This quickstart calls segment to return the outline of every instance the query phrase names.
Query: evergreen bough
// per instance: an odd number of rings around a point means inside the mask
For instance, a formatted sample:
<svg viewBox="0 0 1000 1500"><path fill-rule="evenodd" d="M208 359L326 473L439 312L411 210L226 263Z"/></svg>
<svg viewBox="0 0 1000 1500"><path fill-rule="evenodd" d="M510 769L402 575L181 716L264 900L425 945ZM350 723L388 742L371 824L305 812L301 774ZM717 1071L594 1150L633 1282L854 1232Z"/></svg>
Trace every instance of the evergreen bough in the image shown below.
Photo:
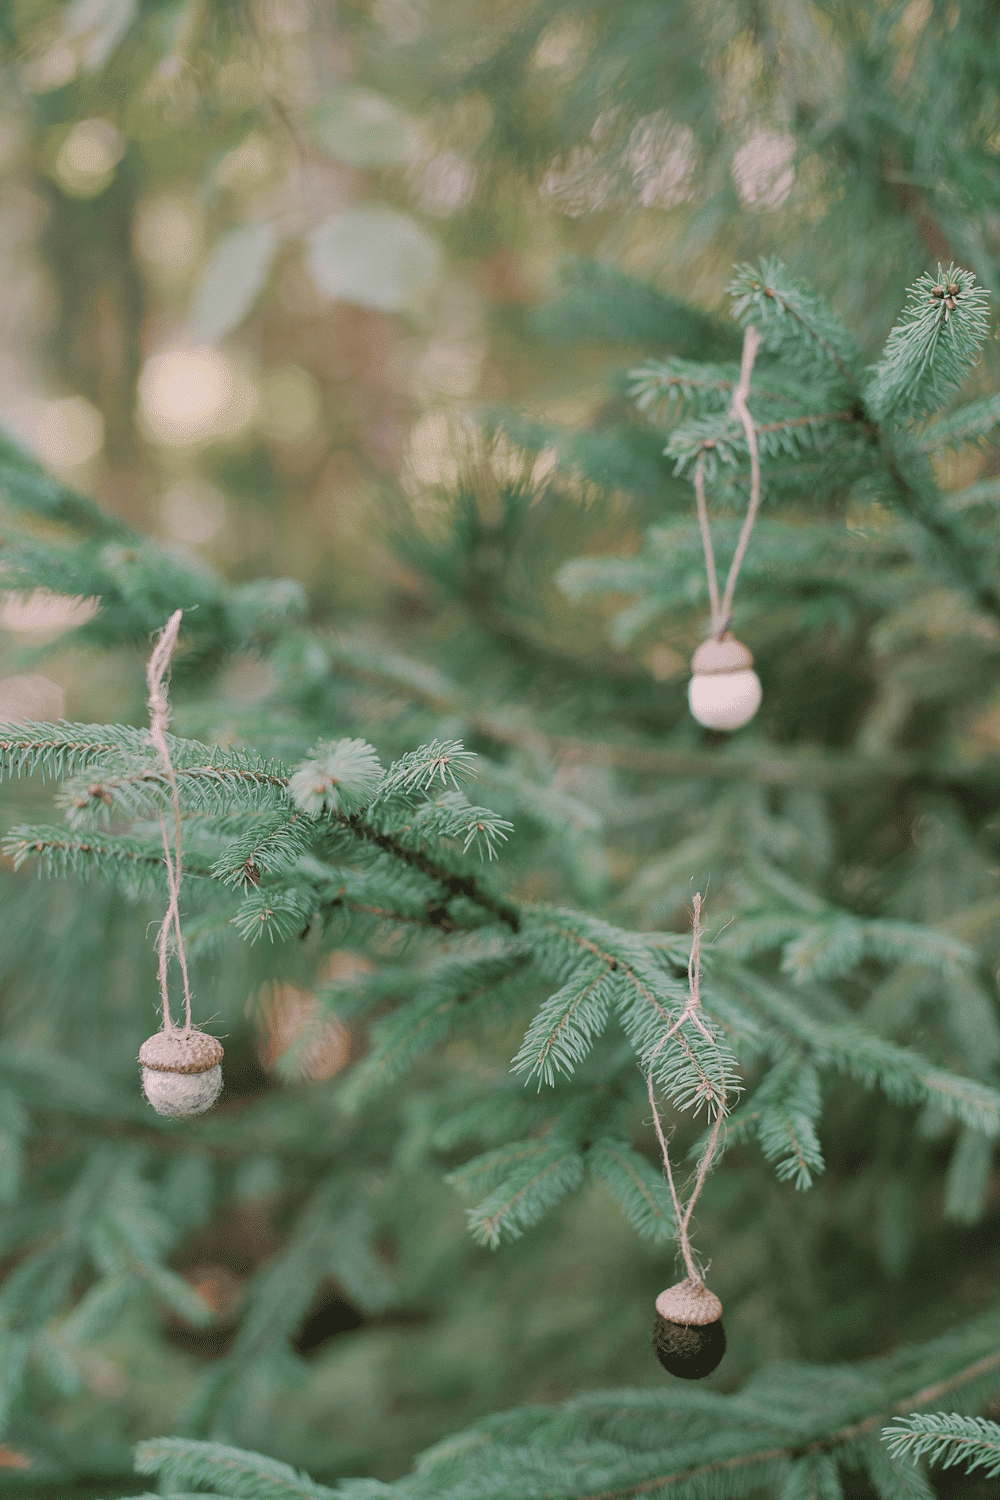
<svg viewBox="0 0 1000 1500"><path fill-rule="evenodd" d="M247 645L266 652L292 685L337 672L378 680L453 727L388 761L362 736L306 740L304 700L260 742L225 747L178 735L170 739L183 817L189 943L210 976L233 930L250 944L308 945L313 972L333 947L366 944L375 968L316 986L320 1012L370 1024L370 1051L334 1091L340 1107L330 1116L302 1098L291 1138L320 1171L280 1254L256 1273L232 1349L211 1368L183 1422L192 1437L143 1446L137 1465L177 1497L193 1486L232 1496L534 1496L556 1500L656 1492L729 1500L768 1485L787 1498L838 1495L838 1467L864 1468L882 1500L927 1492L906 1456L990 1464L995 1428L970 1418L909 1417L880 1445L884 1419L919 1405L924 1385L978 1402L1000 1387L995 1320L979 1320L933 1343L854 1368L767 1366L736 1397L676 1389L596 1394L490 1418L423 1455L414 1476L391 1485L349 1480L328 1491L278 1462L204 1439L237 1430L247 1401L273 1398L297 1376L290 1340L328 1270L372 1311L399 1296L375 1247L381 1208L369 1206L370 1104L459 1027L528 1017L509 1083L435 1101L420 1151L487 1144L448 1177L468 1199L471 1235L491 1248L521 1237L589 1178L604 1185L640 1235L665 1246L677 1231L664 1181L634 1137L644 1069L674 1110L696 1122L745 1089L727 1125L725 1149L756 1141L778 1180L806 1190L823 1170L823 1097L838 1072L902 1107L920 1106L929 1132L958 1128L947 1199L955 1218L972 1222L981 1211L991 1144L1000 1133L999 1034L972 928L853 909L824 885L830 838L816 785L850 786L857 776L913 774L906 761L822 761L792 750L754 770L773 785L812 788L783 820L746 784L740 752L680 751L682 775L730 780L698 832L646 864L618 903L642 922L634 931L588 911L530 899L503 878L502 849L520 816L582 849L598 830L593 814L545 780L469 752L456 730L500 745L545 743L545 729L506 724L420 663L311 629L299 590L283 581L233 589L164 555L147 539L107 540L115 528L8 444L4 451L7 586L68 591L102 601L81 641L139 643L177 603L191 609L188 659L178 658L179 681ZM950 267L918 281L882 358L864 377L848 330L817 296L772 259L736 270L734 313L765 336L750 398L769 504L801 490L828 496L849 481L899 519L862 537L763 518L741 591L746 619L779 566L787 590L866 608L904 599L918 569L935 571L982 613L1000 621L994 549L967 509L946 505L923 453L990 432L995 397L933 416L975 361L985 330L982 296L969 273ZM239 1150L240 1115L205 1121L181 1148L133 1095L118 1093L69 1060L26 1054L4 1059L0 1103L8 1143L6 1193L15 1195L14 1147L63 1117L112 1119L144 1144L88 1149L51 1198L42 1240L30 1215L8 1237L18 1263L0 1291L5 1418L15 1441L37 1382L71 1390L86 1339L133 1300L154 1297L195 1325L213 1312L166 1262L180 1235L203 1218L213 1192L211 1153ZM158 821L169 794L146 731L126 725L0 725L3 776L56 779L66 823L15 826L4 845L15 866L107 882L133 904L165 891ZM735 369L671 358L635 372L639 408L670 424L666 452L681 477L701 458L717 495L738 495L746 486L746 441L726 415ZM639 594L618 637L704 594L690 527L653 532L641 557L568 563L561 581L575 597L602 587ZM704 1028L683 1023L665 1048L657 1044L684 1011L685 937L656 929L706 866L722 880L717 937L705 953ZM947 1064L882 1034L876 1018L918 1007L928 988L957 997ZM917 774L962 787L983 784L977 767L928 765ZM479 770L514 818L470 801L465 790ZM863 973L871 989L867 1016L846 1002ZM61 543L34 535L32 517L64 524ZM607 752L641 771L643 747L623 744ZM269 1101L245 1109L266 1129Z"/></svg>

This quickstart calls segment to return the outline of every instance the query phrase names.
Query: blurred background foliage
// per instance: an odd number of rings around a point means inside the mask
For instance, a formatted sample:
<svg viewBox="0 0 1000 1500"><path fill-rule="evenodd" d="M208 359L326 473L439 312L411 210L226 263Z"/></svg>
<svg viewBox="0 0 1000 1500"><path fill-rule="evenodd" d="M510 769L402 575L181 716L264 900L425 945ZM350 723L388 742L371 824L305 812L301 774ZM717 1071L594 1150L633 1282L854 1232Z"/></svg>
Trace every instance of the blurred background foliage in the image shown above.
<svg viewBox="0 0 1000 1500"><path fill-rule="evenodd" d="M559 567L580 554L635 554L650 522L691 514L691 494L628 399L629 371L651 354L733 359L740 345L724 294L733 263L774 252L827 295L874 359L914 277L952 256L1000 293L1000 39L992 0L814 0L493 0L2 0L0 7L0 420L52 473L194 570L238 584L287 575L305 586L310 625L331 634L334 672L241 649L211 685L192 668L178 689L178 729L280 748L303 716L398 752L454 720L497 765L487 790L501 806L505 775L545 764L570 813L546 807L510 856L529 896L608 904L635 925L683 928L688 879L772 817L765 791L634 772L624 798L613 765L571 739L616 738L627 779L629 745L700 754L709 743L684 714L687 657L705 625L701 601L609 634L623 596L574 601L554 583ZM308 1373L280 1409L236 1436L321 1475L403 1473L416 1450L488 1410L600 1384L656 1384L645 1324L664 1266L596 1189L545 1230L492 1255L468 1243L460 1205L427 1156L434 1089L506 1067L516 1033L451 1043L383 1113L366 1145L406 1180L403 1209L381 1205L386 1183L372 1170L373 1213L389 1222L402 1299L358 1311L346 1269L302 1308L293 1340ZM996 1273L995 1184L976 1227L935 1224L909 1280L914 1227L938 1208L946 1148L891 1111L879 1112L877 1145L860 1091L843 1088L831 1108L823 1206L802 1203L755 1165L738 1161L713 1184L701 1217L716 1276L735 1298L726 1383L771 1357L845 1360L935 1331L989 1300ZM207 1331L138 1311L121 1316L93 1356L86 1389L38 1416L69 1453L92 1432L77 1496L130 1492L123 1456L134 1437L173 1430L207 1362L226 1353L247 1280L276 1253L309 1163L272 1142L329 1126L311 1084L281 1092L271 1064L308 1009L289 953L233 959L218 982L218 1009L229 1025L227 1101L264 1094L271 1111L259 1155L220 1144L225 1207L215 1218L177 1215L175 1265L219 1315ZM811 605L807 591L756 609L754 647L768 665L762 729L770 741L888 754L914 747L913 716L941 722L955 761L974 764L1000 749L1000 699L967 709L953 662L983 631L944 589L897 612L868 651L879 610ZM6 876L4 959L15 1034L87 1058L117 1026L141 1039L154 1010L150 945L133 908L97 886L54 892L44 962L17 947L25 878ZM0 608L0 719L142 720L143 630L103 639L84 602L7 594ZM996 898L995 853L967 834L977 792L940 787L907 807L877 850L862 848L863 811L840 810L858 844L837 877L859 903L883 895L918 828L921 864L898 911L931 921ZM1000 476L995 450L980 445L937 461L947 490ZM703 844L644 881L643 872L683 820ZM47 1475L0 1448L11 1485L40 1490ZM335 1076L347 1043L331 1031L311 1075ZM38 786L8 796L9 821L46 803ZM847 523L877 535L880 510L851 500ZM972 386L995 390L998 358L991 339ZM966 883L932 890L940 859L954 857ZM269 1008L250 1003L269 964L281 986ZM587 808L605 817L605 838L594 837ZM419 681L397 652L429 664Z"/></svg>

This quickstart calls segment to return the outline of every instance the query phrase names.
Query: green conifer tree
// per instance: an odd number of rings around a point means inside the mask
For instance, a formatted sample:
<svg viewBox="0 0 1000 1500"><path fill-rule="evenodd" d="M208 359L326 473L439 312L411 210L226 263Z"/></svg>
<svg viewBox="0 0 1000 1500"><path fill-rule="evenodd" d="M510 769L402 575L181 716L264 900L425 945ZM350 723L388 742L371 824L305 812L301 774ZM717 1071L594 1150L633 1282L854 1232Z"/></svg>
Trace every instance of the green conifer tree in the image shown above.
<svg viewBox="0 0 1000 1500"><path fill-rule="evenodd" d="M248 315L283 323L267 298L283 254L332 296L382 317L418 309L430 236L408 211L404 112L447 98L440 152L477 138L479 182L435 254L526 245L541 200L573 252L560 289L495 319L494 342L535 353L534 385L454 426L439 477L380 481L409 613L372 604L295 551L296 465L282 477L265 447L202 454L217 481L284 505L279 578L259 566L217 569L152 535L133 508L96 503L5 436L0 447L4 588L98 601L91 618L21 661L72 660L109 721L0 724L0 772L9 789L1 941L0 1182L5 1200L0 1318L0 1458L12 1492L117 1500L149 1482L163 1496L597 1500L625 1497L918 1500L955 1469L996 1478L1000 1389L993 1152L1000 1125L996 840L998 631L996 293L995 16L989 6L763 7L630 4L524 5L503 17L381 4L344 19L358 81L294 106L342 167L372 172L383 201L308 224L221 221L188 316L206 342L225 339ZM98 302L59 250L75 224L90 255L114 212L141 219L143 171L159 183L189 74L204 73L198 101L241 99L235 65L268 51L268 8L142 5L2 11L22 81L77 59L64 84L37 89L39 169L62 173L48 252L62 279L62 367L89 370L119 473L145 472L131 410L140 357L80 353ZM197 1023L226 1046L221 1101L199 1119L161 1119L141 1098L136 1054L159 1020L152 929L169 903L175 787L184 862L179 907ZM697 1247L725 1308L729 1351L707 1390L665 1377L649 1349L654 1296L679 1275L677 1214L649 1115L658 1098L682 1177L727 1110L697 1216ZM732 738L699 729L685 708L686 665L712 606L694 490L702 485L722 574L758 484L762 503L733 599L733 631L752 648L765 694L758 718ZM278 86L258 112L227 104L207 179L224 193L288 104ZM155 635L181 610L166 758L146 727L142 667ZM112 184L87 186L86 130L117 84L122 98ZM649 278L614 220L668 219L670 247ZM689 1005L690 900L706 892L700 1009ZM132 252L115 241L121 330L137 339ZM323 42L323 19L291 6L273 33ZM740 327L762 339L742 401ZM588 419L556 420L571 389L589 391ZM237 670L264 665L263 690L241 702ZM772 165L749 182L749 132Z"/></svg>

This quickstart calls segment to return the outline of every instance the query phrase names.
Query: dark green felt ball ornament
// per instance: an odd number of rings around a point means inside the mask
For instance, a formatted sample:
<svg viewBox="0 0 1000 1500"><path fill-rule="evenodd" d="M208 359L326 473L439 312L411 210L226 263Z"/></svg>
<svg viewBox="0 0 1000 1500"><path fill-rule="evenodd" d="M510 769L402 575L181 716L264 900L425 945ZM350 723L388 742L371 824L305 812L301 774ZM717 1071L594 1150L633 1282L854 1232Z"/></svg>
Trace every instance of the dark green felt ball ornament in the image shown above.
<svg viewBox="0 0 1000 1500"><path fill-rule="evenodd" d="M656 1299L656 1319L653 1330L653 1347L659 1362L669 1373L684 1379L700 1379L712 1373L720 1364L726 1349L725 1332L721 1321L722 1309L720 1301L699 1281L688 1278L663 1291Z"/></svg>

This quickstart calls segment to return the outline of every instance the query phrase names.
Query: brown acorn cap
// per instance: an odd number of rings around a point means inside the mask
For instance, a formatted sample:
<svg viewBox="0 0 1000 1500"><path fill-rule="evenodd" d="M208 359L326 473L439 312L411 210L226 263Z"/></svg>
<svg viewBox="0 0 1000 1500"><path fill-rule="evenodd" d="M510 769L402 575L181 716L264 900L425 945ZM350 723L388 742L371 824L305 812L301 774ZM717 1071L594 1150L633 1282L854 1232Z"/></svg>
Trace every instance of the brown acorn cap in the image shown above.
<svg viewBox="0 0 1000 1500"><path fill-rule="evenodd" d="M196 1029L188 1030L171 1029L159 1032L148 1038L140 1048L138 1058L140 1065L155 1071L194 1074L208 1071L221 1063L224 1051L217 1039Z"/></svg>
<svg viewBox="0 0 1000 1500"><path fill-rule="evenodd" d="M753 655L748 649L727 630L720 639L711 638L701 643L692 657L691 666L692 673L699 675L726 673L748 670L753 667Z"/></svg>
<svg viewBox="0 0 1000 1500"><path fill-rule="evenodd" d="M701 1283L688 1278L659 1293L655 1305L657 1313L663 1318L671 1322L688 1325L705 1325L718 1321L722 1315L722 1303Z"/></svg>

